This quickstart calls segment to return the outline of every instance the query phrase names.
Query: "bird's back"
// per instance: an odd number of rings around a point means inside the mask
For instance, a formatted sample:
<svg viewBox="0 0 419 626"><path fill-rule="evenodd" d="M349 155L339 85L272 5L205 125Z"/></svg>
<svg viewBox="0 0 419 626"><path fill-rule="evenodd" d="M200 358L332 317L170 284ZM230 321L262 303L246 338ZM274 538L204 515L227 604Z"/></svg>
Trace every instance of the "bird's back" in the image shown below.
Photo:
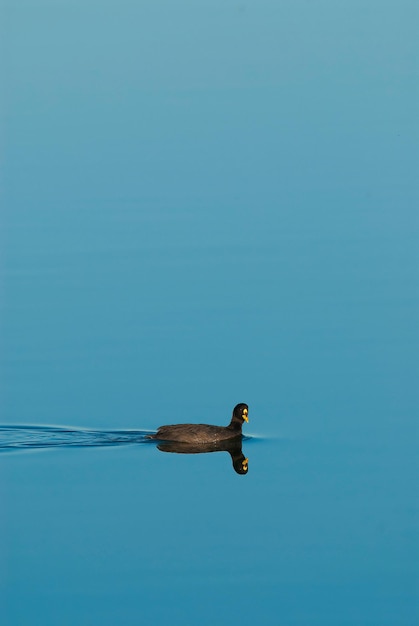
<svg viewBox="0 0 419 626"><path fill-rule="evenodd" d="M204 424L178 424L174 425L161 426L153 438L165 441L173 441L195 443L206 443L224 440L236 437L240 434L227 427L216 426Z"/></svg>

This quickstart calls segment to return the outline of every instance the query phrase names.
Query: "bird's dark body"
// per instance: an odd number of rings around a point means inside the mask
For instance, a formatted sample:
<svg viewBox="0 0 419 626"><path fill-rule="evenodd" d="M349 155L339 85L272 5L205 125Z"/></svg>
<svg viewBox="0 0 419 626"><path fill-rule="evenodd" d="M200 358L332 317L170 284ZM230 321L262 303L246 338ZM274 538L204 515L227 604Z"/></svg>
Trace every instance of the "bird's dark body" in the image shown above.
<svg viewBox="0 0 419 626"><path fill-rule="evenodd" d="M203 424L178 424L163 426L159 428L154 438L166 441L172 441L192 443L202 443L217 442L242 436L241 431L232 429L229 427L222 427Z"/></svg>
<svg viewBox="0 0 419 626"><path fill-rule="evenodd" d="M242 426L244 421L248 421L248 406L242 402L234 408L230 424L226 427L204 424L178 424L161 426L155 435L151 435L150 438L162 441L177 442L196 444L205 444L231 440L242 437Z"/></svg>

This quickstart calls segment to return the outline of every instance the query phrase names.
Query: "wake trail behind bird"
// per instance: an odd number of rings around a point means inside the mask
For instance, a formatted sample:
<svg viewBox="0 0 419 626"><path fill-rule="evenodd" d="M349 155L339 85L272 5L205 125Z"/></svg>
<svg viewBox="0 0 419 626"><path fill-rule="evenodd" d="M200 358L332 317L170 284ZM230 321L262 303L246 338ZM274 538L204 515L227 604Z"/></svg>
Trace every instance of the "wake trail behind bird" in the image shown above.
<svg viewBox="0 0 419 626"><path fill-rule="evenodd" d="M148 437L153 431L131 430L96 430L46 426L12 425L14 426L0 426L0 452L45 448L66 447L98 447L144 443L150 442Z"/></svg>

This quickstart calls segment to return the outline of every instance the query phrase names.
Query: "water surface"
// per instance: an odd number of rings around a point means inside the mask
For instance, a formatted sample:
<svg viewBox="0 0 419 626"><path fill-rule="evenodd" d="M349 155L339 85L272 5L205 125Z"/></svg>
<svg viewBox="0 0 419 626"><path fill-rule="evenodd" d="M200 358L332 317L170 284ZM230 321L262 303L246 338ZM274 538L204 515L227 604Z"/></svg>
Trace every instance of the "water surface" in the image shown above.
<svg viewBox="0 0 419 626"><path fill-rule="evenodd" d="M259 2L98 2L16 0L4 3L3 128L4 141L0 261L1 298L0 559L1 622L11 626L179 624L249 624L308 626L413 626L418 620L418 485L417 481L418 349L418 160L416 3ZM226 425L237 402L249 403L249 419L241 449L249 471L238 475L227 450L199 454L167 453L145 437L163 423L198 422Z"/></svg>

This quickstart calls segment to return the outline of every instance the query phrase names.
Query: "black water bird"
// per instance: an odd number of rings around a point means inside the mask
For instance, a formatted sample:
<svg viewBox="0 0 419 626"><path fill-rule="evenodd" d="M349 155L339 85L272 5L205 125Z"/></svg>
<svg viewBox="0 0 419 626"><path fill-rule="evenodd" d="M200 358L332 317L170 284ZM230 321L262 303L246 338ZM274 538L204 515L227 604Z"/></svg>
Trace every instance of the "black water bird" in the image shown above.
<svg viewBox="0 0 419 626"><path fill-rule="evenodd" d="M234 407L232 417L229 425L225 427L203 424L181 424L161 426L155 435L151 435L150 438L162 441L175 442L180 442L192 444L209 444L242 437L242 430L243 422L248 422L248 405L244 403L239 403Z"/></svg>

